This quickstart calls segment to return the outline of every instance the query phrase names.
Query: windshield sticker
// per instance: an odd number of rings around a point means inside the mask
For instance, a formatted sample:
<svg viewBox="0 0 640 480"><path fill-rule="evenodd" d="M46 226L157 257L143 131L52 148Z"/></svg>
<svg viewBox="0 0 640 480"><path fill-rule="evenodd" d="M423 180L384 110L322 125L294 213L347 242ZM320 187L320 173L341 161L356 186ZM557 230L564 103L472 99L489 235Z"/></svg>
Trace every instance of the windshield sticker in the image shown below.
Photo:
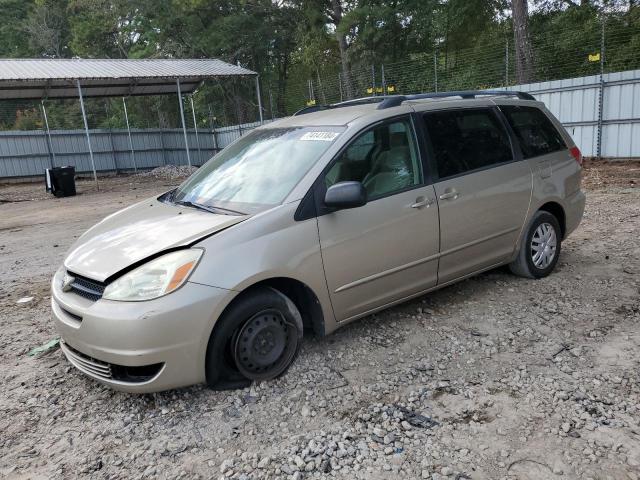
<svg viewBox="0 0 640 480"><path fill-rule="evenodd" d="M339 134L338 132L322 131L311 131L313 132L308 132L303 135L299 140L306 141L323 141L330 142L334 140Z"/></svg>

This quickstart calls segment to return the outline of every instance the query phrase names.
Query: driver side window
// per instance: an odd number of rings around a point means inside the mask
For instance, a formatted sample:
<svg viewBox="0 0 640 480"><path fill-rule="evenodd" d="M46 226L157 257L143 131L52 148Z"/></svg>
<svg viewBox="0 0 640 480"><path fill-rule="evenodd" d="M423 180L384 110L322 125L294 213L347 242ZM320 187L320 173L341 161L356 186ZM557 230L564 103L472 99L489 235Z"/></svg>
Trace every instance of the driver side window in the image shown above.
<svg viewBox="0 0 640 480"><path fill-rule="evenodd" d="M359 135L339 157L325 176L325 184L327 188L339 182L346 181L359 181L365 186L369 200L389 195L422 184L422 170L411 123L407 118L377 126Z"/></svg>

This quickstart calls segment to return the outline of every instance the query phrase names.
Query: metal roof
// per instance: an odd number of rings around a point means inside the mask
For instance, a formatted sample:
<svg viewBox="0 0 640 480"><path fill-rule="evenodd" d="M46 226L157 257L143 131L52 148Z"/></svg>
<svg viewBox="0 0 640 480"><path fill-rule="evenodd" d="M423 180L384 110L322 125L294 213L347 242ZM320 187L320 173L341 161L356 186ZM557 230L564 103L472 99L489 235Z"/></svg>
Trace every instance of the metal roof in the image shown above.
<svg viewBox="0 0 640 480"><path fill-rule="evenodd" d="M256 72L215 59L0 59L0 99L76 98L78 94L76 81L80 81L84 97L94 97L168 94L177 92L176 80L180 79L180 85L182 93L192 93L203 80L218 77L245 76L255 76Z"/></svg>

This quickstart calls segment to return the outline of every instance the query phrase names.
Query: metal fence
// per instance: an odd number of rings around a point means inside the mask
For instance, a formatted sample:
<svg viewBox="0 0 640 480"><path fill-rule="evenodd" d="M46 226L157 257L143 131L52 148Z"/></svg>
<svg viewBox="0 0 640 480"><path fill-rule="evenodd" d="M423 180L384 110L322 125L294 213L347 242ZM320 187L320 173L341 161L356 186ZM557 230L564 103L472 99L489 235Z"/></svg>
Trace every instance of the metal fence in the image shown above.
<svg viewBox="0 0 640 480"><path fill-rule="evenodd" d="M0 132L0 178L13 177L25 177L43 175L45 169L54 166L74 166L77 172L92 172L85 130L52 130L49 135L44 131L10 131ZM92 129L90 133L96 168L100 172L118 172L152 168L165 165L187 165L183 131L179 129L131 129L131 143L126 129ZM192 164L197 166L201 165L218 151L261 123L257 122L207 130L188 129L188 141Z"/></svg>
<svg viewBox="0 0 640 480"><path fill-rule="evenodd" d="M584 156L589 157L620 158L640 158L640 70L621 72L514 86L509 89L527 91L544 103L569 131Z"/></svg>
<svg viewBox="0 0 640 480"><path fill-rule="evenodd" d="M640 158L640 70L620 72L513 86L507 88L530 92L556 115L569 131L585 156L612 158ZM52 166L73 165L79 173L92 171L84 131L79 130L51 130L50 142L45 130L0 132L0 178L42 175L45 168ZM136 168L146 169L164 165L183 165L187 163L182 129L132 129L130 145L127 131L120 129L95 129L90 131L97 171L130 171ZM256 122L213 129L188 129L188 141L193 165L201 165L216 152L260 123Z"/></svg>

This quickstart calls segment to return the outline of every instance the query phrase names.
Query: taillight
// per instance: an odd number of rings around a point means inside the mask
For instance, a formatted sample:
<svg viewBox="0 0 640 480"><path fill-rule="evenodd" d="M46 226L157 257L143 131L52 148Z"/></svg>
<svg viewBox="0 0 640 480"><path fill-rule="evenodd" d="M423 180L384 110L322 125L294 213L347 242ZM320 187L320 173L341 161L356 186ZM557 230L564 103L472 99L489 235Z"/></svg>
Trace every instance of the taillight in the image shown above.
<svg viewBox="0 0 640 480"><path fill-rule="evenodd" d="M571 155L576 161L581 167L583 164L583 158L581 153L578 147L574 146L569 150Z"/></svg>

